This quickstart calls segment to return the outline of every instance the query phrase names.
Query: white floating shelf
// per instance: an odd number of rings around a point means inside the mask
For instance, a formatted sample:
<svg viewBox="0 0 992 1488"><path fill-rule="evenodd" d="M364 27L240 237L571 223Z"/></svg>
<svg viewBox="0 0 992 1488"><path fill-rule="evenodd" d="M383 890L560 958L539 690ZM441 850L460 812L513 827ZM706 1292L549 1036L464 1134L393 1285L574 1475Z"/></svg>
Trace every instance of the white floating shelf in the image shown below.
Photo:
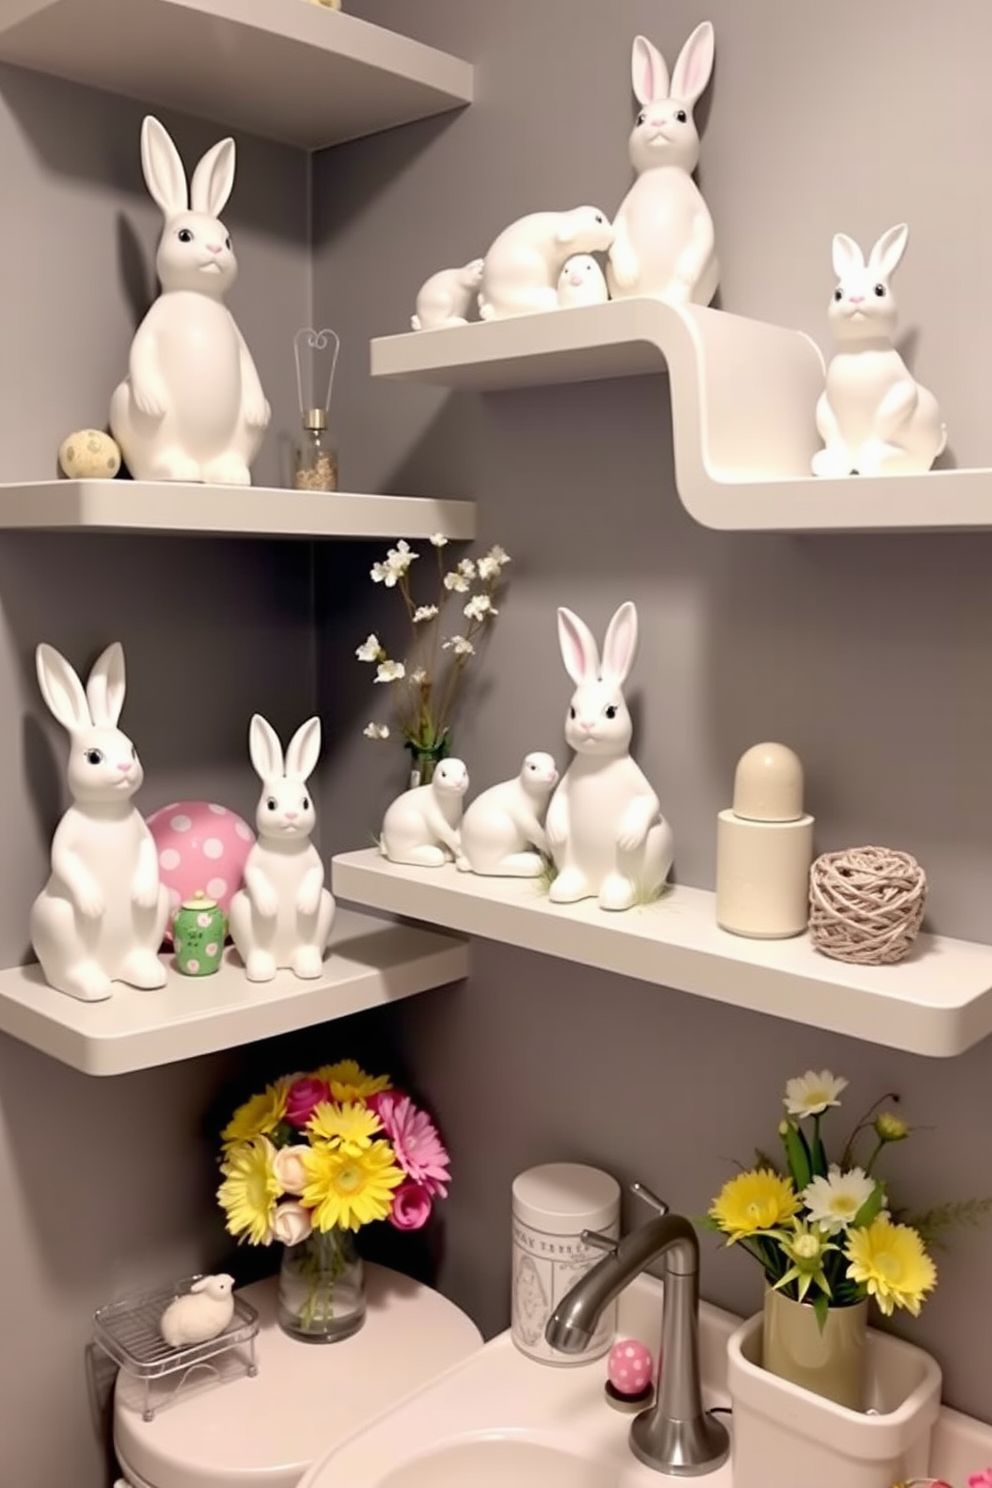
<svg viewBox="0 0 992 1488"><path fill-rule="evenodd" d="M0 1030L85 1073L100 1076L115 1075L211 1053L321 1023L395 1001L466 977L468 970L468 944L435 931L397 925L349 910L338 910L323 976L306 982L284 970L269 984L249 984L234 953L229 950L218 974L196 979L170 970L168 984L160 991L142 991L116 984L112 998L88 1005L48 987L37 964L0 971Z"/></svg>
<svg viewBox="0 0 992 1488"><path fill-rule="evenodd" d="M473 68L466 62L352 16L300 0L5 0L0 25L0 61L47 73L313 151L458 108L473 100Z"/></svg>
<svg viewBox="0 0 992 1488"><path fill-rule="evenodd" d="M453 388L502 389L669 372L674 444L675 482L681 502L696 521L715 529L795 531L968 529L992 526L992 469L942 470L914 476L820 480L810 474L811 457L819 445L814 423L815 405L823 384L823 358L813 340L801 333L708 308L672 306L654 299L639 298L376 339L371 344L371 370L374 377L419 381Z"/></svg>
<svg viewBox="0 0 992 1488"><path fill-rule="evenodd" d="M721 931L716 923L714 894L678 885L655 904L618 914L603 913L592 900L570 906L554 905L535 881L476 877L449 867L434 869L395 865L372 849L337 856L333 861L334 894L351 902L588 965L754 1011L919 1054L934 1056L956 1056L992 1033L992 946L921 935L909 959L897 966L876 968L849 965L821 956L805 937L776 941L747 940Z"/></svg>
<svg viewBox="0 0 992 1488"><path fill-rule="evenodd" d="M476 509L471 502L346 493L312 493L280 488L214 486L120 480L63 480L0 485L0 529L125 532L164 532L206 535L371 539L426 538L440 530L453 540L472 539L476 529Z"/></svg>

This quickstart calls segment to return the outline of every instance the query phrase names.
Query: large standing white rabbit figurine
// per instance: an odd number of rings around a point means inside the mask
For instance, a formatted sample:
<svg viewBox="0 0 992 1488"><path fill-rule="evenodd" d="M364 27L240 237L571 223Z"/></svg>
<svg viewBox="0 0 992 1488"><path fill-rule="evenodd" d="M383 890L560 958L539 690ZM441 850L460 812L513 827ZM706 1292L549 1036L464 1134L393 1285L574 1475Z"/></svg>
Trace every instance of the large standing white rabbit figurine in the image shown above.
<svg viewBox="0 0 992 1488"><path fill-rule="evenodd" d="M872 249L866 264L860 245L843 233L833 238L833 264L837 280L828 315L839 348L828 366L825 389L816 407L816 425L825 447L813 456L812 471L820 477L925 473L946 445L946 429L934 394L917 383L892 344L897 309L889 279L903 256L909 231L903 223L884 232Z"/></svg>
<svg viewBox="0 0 992 1488"><path fill-rule="evenodd" d="M658 49L642 35L634 38L632 56L632 88L642 107L629 140L630 161L639 176L620 205L614 223L615 236L609 254L607 277L612 298L647 295L673 302L709 304L717 290L719 275L713 223L707 205L691 176L699 161L700 142L693 118L693 106L709 82L714 58L714 31L711 22L701 22L684 45L669 81L668 67Z"/></svg>
<svg viewBox="0 0 992 1488"><path fill-rule="evenodd" d="M209 149L195 168L188 197L183 163L169 134L156 118L147 116L141 130L141 160L147 187L166 218L155 261L162 291L137 330L130 351L128 376L116 389L111 400L110 425L133 479L249 485L251 468L271 415L251 354L224 300L238 273L228 229L217 219L234 187L235 143L228 137Z"/></svg>
<svg viewBox="0 0 992 1488"><path fill-rule="evenodd" d="M603 910L621 911L658 896L666 880L673 861L673 838L654 791L629 752L633 725L622 690L636 654L638 632L636 607L628 600L613 615L605 636L602 665L594 638L585 623L567 608L558 609L559 640L565 668L576 685L565 722L565 738L576 754L550 801L544 829L558 870L549 890L552 902L568 903L595 896Z"/></svg>
<svg viewBox="0 0 992 1488"><path fill-rule="evenodd" d="M335 914L335 901L325 886L324 864L309 837L315 825L315 811L306 783L316 765L320 747L320 721L314 716L293 734L284 757L278 734L261 715L252 716L249 734L250 759L263 784L256 812L258 839L247 857L243 888L232 897L229 916L232 939L245 964L247 979L256 982L272 981L278 968L291 968L300 979L319 978Z"/></svg>
<svg viewBox="0 0 992 1488"><path fill-rule="evenodd" d="M144 780L141 764L132 741L117 727L125 696L124 654L120 643L114 642L97 658L84 689L73 667L51 645L39 644L36 654L37 676L46 705L71 736L67 778L74 802L57 826L51 849L51 876L31 909L30 938L48 984L82 1001L99 1001L110 997L114 980L147 990L164 986L167 974L158 953L168 921L169 896L160 883L156 843L132 799Z"/></svg>

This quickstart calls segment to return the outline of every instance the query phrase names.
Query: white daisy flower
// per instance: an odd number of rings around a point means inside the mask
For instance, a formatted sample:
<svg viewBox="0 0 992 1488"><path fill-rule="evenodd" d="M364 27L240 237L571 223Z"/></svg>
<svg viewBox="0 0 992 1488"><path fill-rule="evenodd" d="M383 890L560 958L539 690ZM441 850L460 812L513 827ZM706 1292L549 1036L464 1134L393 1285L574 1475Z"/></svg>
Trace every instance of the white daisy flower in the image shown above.
<svg viewBox="0 0 992 1488"><path fill-rule="evenodd" d="M379 660L382 654L382 648L377 636L373 633L368 636L366 641L356 649L355 655L360 661L372 663Z"/></svg>
<svg viewBox="0 0 992 1488"><path fill-rule="evenodd" d="M376 562L370 571L370 575L374 583L383 583L386 588L395 587L399 577L388 560L384 562Z"/></svg>
<svg viewBox="0 0 992 1488"><path fill-rule="evenodd" d="M804 1075L788 1080L783 1102L789 1114L800 1118L820 1115L829 1107L840 1106L839 1096L849 1083L842 1077L836 1077L829 1071L815 1072L809 1069Z"/></svg>
<svg viewBox="0 0 992 1488"><path fill-rule="evenodd" d="M413 561L420 556L411 549L405 540L400 540L396 547L387 551L387 563L398 576L405 574Z"/></svg>
<svg viewBox="0 0 992 1488"><path fill-rule="evenodd" d="M483 621L487 615L496 616L498 613L488 595L477 595L472 597L464 607L463 612L469 619Z"/></svg>
<svg viewBox="0 0 992 1488"><path fill-rule="evenodd" d="M475 648L471 641L460 635L456 635L444 641L441 648L447 650L452 650L459 655L471 655L475 653Z"/></svg>
<svg viewBox="0 0 992 1488"><path fill-rule="evenodd" d="M443 580L444 588L450 592L455 591L463 593L469 591L469 578L456 570L445 574Z"/></svg>
<svg viewBox="0 0 992 1488"><path fill-rule="evenodd" d="M419 623L432 619L438 615L439 611L438 606L432 604L418 606L413 615L413 623Z"/></svg>
<svg viewBox="0 0 992 1488"><path fill-rule="evenodd" d="M800 1196L808 1212L810 1222L817 1224L828 1234L833 1235L848 1227L876 1187L876 1182L859 1167L844 1172L836 1165L831 1165L827 1177L815 1177Z"/></svg>
<svg viewBox="0 0 992 1488"><path fill-rule="evenodd" d="M374 683L388 683L402 679L405 675L405 668L404 663L387 659L379 663Z"/></svg>
<svg viewBox="0 0 992 1488"><path fill-rule="evenodd" d="M373 740L384 740L389 738L390 734L389 727L372 721L367 724L363 731L364 736Z"/></svg>
<svg viewBox="0 0 992 1488"><path fill-rule="evenodd" d="M439 532L431 535L429 541L436 548L441 548L447 545L449 540L443 533Z"/></svg>
<svg viewBox="0 0 992 1488"><path fill-rule="evenodd" d="M477 572L480 579L487 581L498 576L503 566L511 560L500 545L495 545L491 550L477 561Z"/></svg>

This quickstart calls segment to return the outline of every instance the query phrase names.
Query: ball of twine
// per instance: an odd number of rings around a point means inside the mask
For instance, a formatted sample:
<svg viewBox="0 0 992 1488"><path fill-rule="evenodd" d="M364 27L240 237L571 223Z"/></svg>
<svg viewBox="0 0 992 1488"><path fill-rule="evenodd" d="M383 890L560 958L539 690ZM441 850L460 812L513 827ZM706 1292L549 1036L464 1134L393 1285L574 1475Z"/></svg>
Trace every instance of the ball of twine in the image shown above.
<svg viewBox="0 0 992 1488"><path fill-rule="evenodd" d="M921 927L927 891L926 874L915 858L907 853L876 846L866 846L822 855L813 862L810 872L810 935L815 946L826 955L839 960L869 965L892 964L905 958Z"/></svg>

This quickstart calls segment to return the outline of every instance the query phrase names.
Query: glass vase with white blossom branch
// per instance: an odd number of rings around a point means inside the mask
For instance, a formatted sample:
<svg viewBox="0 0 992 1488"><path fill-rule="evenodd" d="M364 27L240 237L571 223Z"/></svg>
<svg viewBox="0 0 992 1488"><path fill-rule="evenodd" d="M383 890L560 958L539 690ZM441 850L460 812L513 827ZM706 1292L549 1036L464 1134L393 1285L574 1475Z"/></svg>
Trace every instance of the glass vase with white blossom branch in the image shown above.
<svg viewBox="0 0 992 1488"><path fill-rule="evenodd" d="M430 783L436 765L450 752L450 729L466 666L500 612L494 603L502 587L509 556L498 543L477 559L464 558L448 569L443 552L449 540L440 532L430 537L436 571L432 594L416 595L411 572L420 555L401 539L369 572L373 582L397 591L406 611L409 630L407 655L401 660L391 656L375 632L355 650L358 660L377 667L373 682L390 688L395 712L395 726L413 757L410 786ZM363 731L368 739L383 740L391 737L390 725L372 720ZM445 634L441 628L457 601L463 620L454 633Z"/></svg>

